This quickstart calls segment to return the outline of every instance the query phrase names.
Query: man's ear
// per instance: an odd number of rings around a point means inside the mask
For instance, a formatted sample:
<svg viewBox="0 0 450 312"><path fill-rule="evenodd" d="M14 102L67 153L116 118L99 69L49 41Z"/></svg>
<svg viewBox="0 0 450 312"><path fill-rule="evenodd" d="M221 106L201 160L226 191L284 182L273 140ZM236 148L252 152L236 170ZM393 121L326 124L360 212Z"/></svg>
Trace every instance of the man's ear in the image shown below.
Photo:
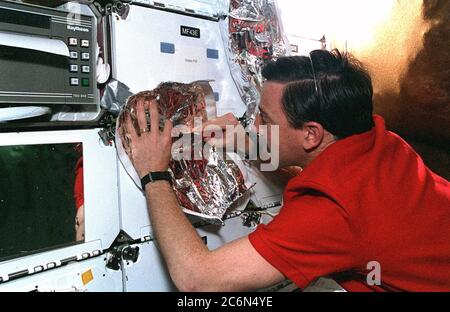
<svg viewBox="0 0 450 312"><path fill-rule="evenodd" d="M322 143L324 136L324 130L321 124L316 122L311 121L304 123L304 124L302 128L304 134L303 147L305 151L311 151L317 148Z"/></svg>

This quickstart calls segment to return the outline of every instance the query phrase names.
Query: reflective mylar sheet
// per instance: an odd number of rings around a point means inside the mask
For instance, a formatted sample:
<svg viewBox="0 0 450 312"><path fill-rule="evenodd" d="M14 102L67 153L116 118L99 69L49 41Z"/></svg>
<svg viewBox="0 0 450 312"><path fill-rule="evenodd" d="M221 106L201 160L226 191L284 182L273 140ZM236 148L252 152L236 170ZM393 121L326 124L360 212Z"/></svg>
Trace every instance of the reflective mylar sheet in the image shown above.
<svg viewBox="0 0 450 312"><path fill-rule="evenodd" d="M260 94L263 83L263 79L261 72L265 64L280 57L285 56L290 54L290 46L284 34L282 25L275 0L231 0L229 12L227 20L222 22L221 29L224 42L228 47L230 70L236 85L243 100L247 107L246 115L248 124L252 124L255 120L260 99Z"/></svg>
<svg viewBox="0 0 450 312"><path fill-rule="evenodd" d="M186 156L186 150L181 150L176 154L182 156L171 160L170 167L173 177L173 188L180 204L184 208L185 212L199 216L212 221L220 221L227 209L249 189L245 184L244 175L235 161L224 160L214 148L208 148L204 154L202 138L191 135L188 142L184 141L179 144L183 137L178 140L174 139L175 148L186 149L186 144L190 150ZM132 156L132 142L127 129L123 125L130 117L137 134L142 134L137 121L136 110L139 101L146 101L157 100L161 118L160 125L164 124L164 119L169 118L173 123L174 127L184 125L193 128L195 119L203 121L215 116L215 104L214 97L209 83L202 81L189 84L177 83L163 83L153 90L140 92L129 98L118 119L116 134L116 143L120 159L126 170L137 186L141 189L140 180L130 160ZM149 117L146 121L149 125Z"/></svg>

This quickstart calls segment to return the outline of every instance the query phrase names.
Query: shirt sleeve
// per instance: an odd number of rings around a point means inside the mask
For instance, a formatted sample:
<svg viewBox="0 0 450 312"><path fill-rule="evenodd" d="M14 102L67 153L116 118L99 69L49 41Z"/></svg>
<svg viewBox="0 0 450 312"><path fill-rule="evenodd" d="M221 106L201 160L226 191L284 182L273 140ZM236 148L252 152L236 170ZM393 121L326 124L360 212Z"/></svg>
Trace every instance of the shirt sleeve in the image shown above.
<svg viewBox="0 0 450 312"><path fill-rule="evenodd" d="M354 265L352 242L354 241L346 211L336 203L327 197L319 195L302 195L282 207L279 214L267 225L260 225L249 237L250 242L261 256L300 288L304 288L310 283L319 277L350 270Z"/></svg>
<svg viewBox="0 0 450 312"><path fill-rule="evenodd" d="M78 210L83 204L84 206L84 192L83 171L83 158L80 158L77 162L75 172L74 194L74 195L76 210Z"/></svg>

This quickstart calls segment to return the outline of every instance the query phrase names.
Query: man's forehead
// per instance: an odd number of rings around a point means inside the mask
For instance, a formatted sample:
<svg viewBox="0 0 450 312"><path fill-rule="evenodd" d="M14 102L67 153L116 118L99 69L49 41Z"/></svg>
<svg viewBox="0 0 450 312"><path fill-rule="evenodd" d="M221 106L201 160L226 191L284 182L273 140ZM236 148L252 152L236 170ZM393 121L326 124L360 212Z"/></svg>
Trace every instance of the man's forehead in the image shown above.
<svg viewBox="0 0 450 312"><path fill-rule="evenodd" d="M281 100L282 95L285 85L280 83L268 81L264 83L262 95L261 108L264 111L270 110L271 108L278 107Z"/></svg>
<svg viewBox="0 0 450 312"><path fill-rule="evenodd" d="M284 88L285 84L283 83L271 81L265 81L263 85L263 88L266 89L270 89L274 90L275 89L282 90Z"/></svg>

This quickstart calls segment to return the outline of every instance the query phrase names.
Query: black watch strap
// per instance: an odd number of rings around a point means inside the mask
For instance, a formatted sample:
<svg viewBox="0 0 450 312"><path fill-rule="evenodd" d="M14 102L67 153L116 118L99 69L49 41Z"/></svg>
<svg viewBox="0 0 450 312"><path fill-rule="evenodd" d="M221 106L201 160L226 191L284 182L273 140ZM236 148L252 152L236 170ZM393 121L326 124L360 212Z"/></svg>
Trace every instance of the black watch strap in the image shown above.
<svg viewBox="0 0 450 312"><path fill-rule="evenodd" d="M142 189L145 190L146 185L151 182L163 180L165 180L172 184L172 177L169 171L162 171L160 172L151 172L143 177L141 180Z"/></svg>

